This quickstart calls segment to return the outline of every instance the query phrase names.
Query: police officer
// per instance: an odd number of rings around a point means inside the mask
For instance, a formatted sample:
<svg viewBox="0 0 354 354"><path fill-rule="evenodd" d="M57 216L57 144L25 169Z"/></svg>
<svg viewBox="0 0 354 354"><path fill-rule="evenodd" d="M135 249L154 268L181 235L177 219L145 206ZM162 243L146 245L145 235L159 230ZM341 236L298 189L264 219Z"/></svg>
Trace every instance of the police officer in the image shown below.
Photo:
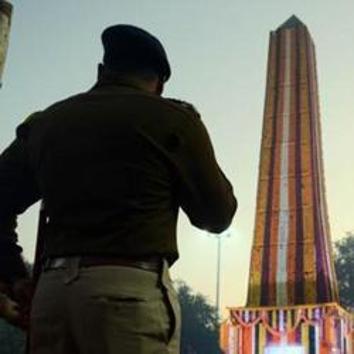
<svg viewBox="0 0 354 354"><path fill-rule="evenodd" d="M0 274L1 284L11 289L28 277L22 258L15 231L17 215L39 200L44 200L47 220L44 231L44 267L34 296L31 317L31 354L136 354L179 353L180 325L180 314L177 296L170 279L168 269L177 260L176 225L180 206L195 226L214 233L222 232L229 226L236 209L236 201L230 184L217 164L208 134L199 115L191 105L161 97L164 85L172 73L164 48L156 38L144 30L128 25L117 25L107 28L102 35L104 54L103 63L98 66L98 81L92 89L59 102L40 112L34 114L18 127L16 140L0 156Z"/></svg>

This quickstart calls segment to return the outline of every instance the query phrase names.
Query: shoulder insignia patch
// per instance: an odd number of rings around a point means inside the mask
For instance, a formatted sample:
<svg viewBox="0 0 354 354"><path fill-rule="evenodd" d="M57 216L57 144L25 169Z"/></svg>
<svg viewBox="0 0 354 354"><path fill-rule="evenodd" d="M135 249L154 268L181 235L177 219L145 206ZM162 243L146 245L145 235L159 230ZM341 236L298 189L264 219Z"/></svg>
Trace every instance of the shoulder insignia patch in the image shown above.
<svg viewBox="0 0 354 354"><path fill-rule="evenodd" d="M192 104L185 101L171 98L168 98L168 102L169 101L176 104L181 106L182 107L195 114L198 116L200 116L199 112L196 109Z"/></svg>

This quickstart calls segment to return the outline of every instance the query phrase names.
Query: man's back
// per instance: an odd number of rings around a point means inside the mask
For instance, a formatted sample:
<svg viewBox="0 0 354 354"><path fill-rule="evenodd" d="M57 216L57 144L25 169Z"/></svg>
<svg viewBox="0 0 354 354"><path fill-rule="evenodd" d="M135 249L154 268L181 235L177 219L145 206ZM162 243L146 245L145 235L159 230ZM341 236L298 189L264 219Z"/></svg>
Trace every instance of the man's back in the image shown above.
<svg viewBox="0 0 354 354"><path fill-rule="evenodd" d="M178 208L181 204L194 223L206 223L205 227L224 227L224 225L216 225L212 214L223 213L216 223L229 223L235 207L232 190L218 187L221 176L211 151L204 128L197 113L176 103L133 87L116 84L102 83L86 93L78 95L58 103L39 113L20 129L28 140L31 166L35 172L44 201L49 219L46 241L47 256L86 254L112 254L129 256L156 255L166 255L171 263L177 258L176 229ZM201 188L208 174L217 188L215 196L210 185L205 187L207 193ZM206 198L211 205L205 205L202 200ZM220 211L219 205L225 205L229 206ZM198 165L198 160L202 161L202 171Z"/></svg>

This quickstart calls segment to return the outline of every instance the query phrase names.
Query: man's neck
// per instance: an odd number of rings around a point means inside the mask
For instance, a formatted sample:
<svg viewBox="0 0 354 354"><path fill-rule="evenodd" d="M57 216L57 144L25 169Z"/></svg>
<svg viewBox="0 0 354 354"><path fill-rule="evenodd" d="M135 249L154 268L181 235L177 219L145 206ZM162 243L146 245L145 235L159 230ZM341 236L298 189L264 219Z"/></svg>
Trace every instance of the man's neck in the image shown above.
<svg viewBox="0 0 354 354"><path fill-rule="evenodd" d="M137 78L130 76L126 76L119 74L115 75L111 74L109 75L103 75L98 78L97 86L101 86L105 85L124 86L131 87L140 90L153 94L157 94L156 89L156 83L153 81L147 81Z"/></svg>

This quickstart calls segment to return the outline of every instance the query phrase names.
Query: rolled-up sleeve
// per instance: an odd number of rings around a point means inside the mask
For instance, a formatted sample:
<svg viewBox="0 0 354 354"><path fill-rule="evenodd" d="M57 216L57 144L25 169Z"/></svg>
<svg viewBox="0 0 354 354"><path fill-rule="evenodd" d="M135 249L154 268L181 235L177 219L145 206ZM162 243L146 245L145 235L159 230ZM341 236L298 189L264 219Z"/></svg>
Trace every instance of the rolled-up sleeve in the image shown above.
<svg viewBox="0 0 354 354"><path fill-rule="evenodd" d="M18 244L16 229L17 223L17 216L22 213L30 206L40 199L39 191L29 164L27 141L27 129L24 127L18 130L17 138L4 151L0 156L0 281L12 282L17 278L26 276L27 274L22 257L22 249Z"/></svg>
<svg viewBox="0 0 354 354"><path fill-rule="evenodd" d="M215 233L219 233L225 230L230 224L237 208L237 201L234 195L232 186L217 163L211 141L204 125L199 117L195 115L184 128L183 133L180 137L181 145L177 159L177 164L180 178L179 182L180 196L180 203L182 208L189 218L192 224L199 228Z"/></svg>

